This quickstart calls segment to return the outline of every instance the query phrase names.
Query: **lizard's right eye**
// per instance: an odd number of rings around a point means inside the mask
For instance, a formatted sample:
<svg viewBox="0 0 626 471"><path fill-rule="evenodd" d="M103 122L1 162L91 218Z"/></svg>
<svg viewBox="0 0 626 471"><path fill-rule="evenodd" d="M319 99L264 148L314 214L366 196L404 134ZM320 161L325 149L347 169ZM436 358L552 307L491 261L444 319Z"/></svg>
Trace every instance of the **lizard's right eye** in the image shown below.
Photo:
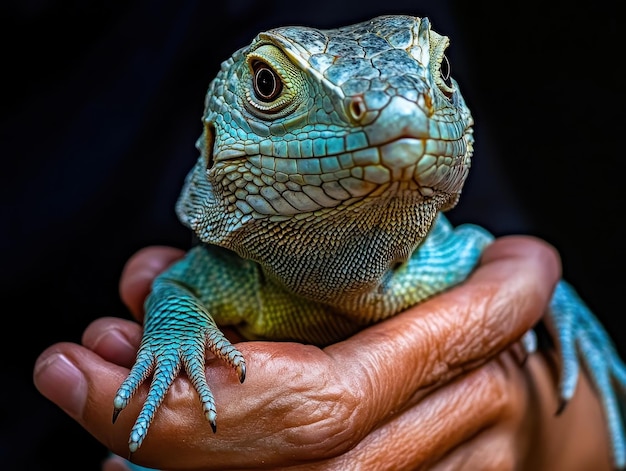
<svg viewBox="0 0 626 471"><path fill-rule="evenodd" d="M281 93L283 86L280 76L266 64L260 61L256 61L252 66L254 73L253 87L255 95L261 102L270 102L276 99Z"/></svg>
<svg viewBox="0 0 626 471"><path fill-rule="evenodd" d="M282 50L272 44L263 44L247 55L247 68L242 74L240 93L248 110L261 119L273 120L283 117L292 112L304 101L309 94L307 83L301 71L287 56Z"/></svg>

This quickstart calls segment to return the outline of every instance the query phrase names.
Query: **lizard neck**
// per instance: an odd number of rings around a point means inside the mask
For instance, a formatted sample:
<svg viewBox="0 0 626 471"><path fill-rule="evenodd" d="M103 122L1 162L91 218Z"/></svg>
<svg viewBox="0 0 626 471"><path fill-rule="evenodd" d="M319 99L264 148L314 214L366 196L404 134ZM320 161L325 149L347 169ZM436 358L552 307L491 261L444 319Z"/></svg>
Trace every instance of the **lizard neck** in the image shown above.
<svg viewBox="0 0 626 471"><path fill-rule="evenodd" d="M290 291L306 298L324 303L341 310L358 304L358 298L368 296L384 287L385 275L396 266L406 261L427 234L439 208L447 201L440 201L436 198L426 200L416 192L407 190L362 201L347 208L336 208L323 215L317 214L309 219L290 219L286 221L274 221L263 219L246 224L244 228L230 234L223 244L245 258L253 260L260 264L266 275Z"/></svg>

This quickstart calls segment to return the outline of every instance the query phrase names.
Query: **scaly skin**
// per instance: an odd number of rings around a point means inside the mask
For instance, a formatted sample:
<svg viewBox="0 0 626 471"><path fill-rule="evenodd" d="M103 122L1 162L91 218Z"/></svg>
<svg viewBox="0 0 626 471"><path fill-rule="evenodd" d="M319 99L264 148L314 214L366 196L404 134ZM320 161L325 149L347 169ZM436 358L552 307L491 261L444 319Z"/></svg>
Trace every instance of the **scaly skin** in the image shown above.
<svg viewBox="0 0 626 471"><path fill-rule="evenodd" d="M464 280L476 265L483 250L493 237L478 226L465 225L453 229L441 213L456 205L471 163L473 120L455 81L448 76L445 54L449 39L431 30L429 20L405 16L386 16L332 31L288 26L259 34L252 43L226 60L207 91L203 120L204 130L196 145L202 154L187 178L176 208L180 220L194 231L203 243L190 250L185 258L156 279L146 304L145 331L136 363L114 399L114 419L127 404L143 381L153 374L150 391L128 440L131 453L138 449L167 390L183 366L197 390L207 419L216 428L216 407L204 374L205 349L232 365L242 382L245 377L245 359L220 332L218 325L232 325L249 339L291 340L326 345L399 312ZM550 310L564 364L560 392L564 403L572 397L579 373L579 358L588 365L606 411L616 467L626 463L626 441L617 403L625 399L626 371L601 325L565 282L560 282Z"/></svg>

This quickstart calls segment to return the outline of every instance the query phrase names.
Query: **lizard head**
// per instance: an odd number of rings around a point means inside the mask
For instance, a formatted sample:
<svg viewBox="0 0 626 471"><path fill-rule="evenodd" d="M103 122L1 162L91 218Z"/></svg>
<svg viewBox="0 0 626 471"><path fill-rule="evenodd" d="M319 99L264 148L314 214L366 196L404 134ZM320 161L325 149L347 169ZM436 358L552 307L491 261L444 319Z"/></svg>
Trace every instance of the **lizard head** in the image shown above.
<svg viewBox="0 0 626 471"><path fill-rule="evenodd" d="M291 26L260 33L252 42L223 63L206 96L203 132L196 145L202 154L189 174L177 206L178 217L205 242L224 246L258 262L272 275L299 293L311 288L319 300L319 284L328 281L329 271L352 269L350 287L334 281L327 297L371 288L379 283L385 271L407 259L428 231L438 211L455 206L471 163L473 120L454 79L450 78L445 53L449 39L433 31L427 18L384 16L351 26L328 30ZM368 249L369 256L358 255Z"/></svg>

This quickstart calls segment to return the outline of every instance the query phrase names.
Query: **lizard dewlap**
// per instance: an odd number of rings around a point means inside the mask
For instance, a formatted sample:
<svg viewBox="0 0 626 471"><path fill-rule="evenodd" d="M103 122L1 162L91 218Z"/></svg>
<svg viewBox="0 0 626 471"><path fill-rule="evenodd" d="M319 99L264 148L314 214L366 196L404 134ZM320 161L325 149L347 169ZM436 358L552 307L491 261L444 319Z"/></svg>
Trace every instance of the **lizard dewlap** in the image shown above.
<svg viewBox="0 0 626 471"><path fill-rule="evenodd" d="M146 304L145 329L135 365L114 398L114 418L127 406L140 385L152 374L150 390L129 437L130 452L139 449L166 393L183 367L198 393L204 414L215 429L218 409L204 374L206 350L233 367L242 382L247 371L244 357L223 335L219 326L232 326L248 339L289 340L324 346L400 312L464 280L476 266L484 248L494 239L486 230L474 225L452 226L442 214L457 203L470 168L473 151L473 118L450 71L446 55L449 39L432 30L429 19L398 15L378 17L366 22L328 30L293 25L263 32L225 61L208 88L197 147L201 154L187 177L175 210L181 221L201 240L183 259L156 278ZM626 371L602 326L565 281L558 283L549 313L557 331L563 367L559 393L563 402L573 397L581 361L590 366L591 378L603 400L616 467L626 464L626 441L617 400L624 402Z"/></svg>

